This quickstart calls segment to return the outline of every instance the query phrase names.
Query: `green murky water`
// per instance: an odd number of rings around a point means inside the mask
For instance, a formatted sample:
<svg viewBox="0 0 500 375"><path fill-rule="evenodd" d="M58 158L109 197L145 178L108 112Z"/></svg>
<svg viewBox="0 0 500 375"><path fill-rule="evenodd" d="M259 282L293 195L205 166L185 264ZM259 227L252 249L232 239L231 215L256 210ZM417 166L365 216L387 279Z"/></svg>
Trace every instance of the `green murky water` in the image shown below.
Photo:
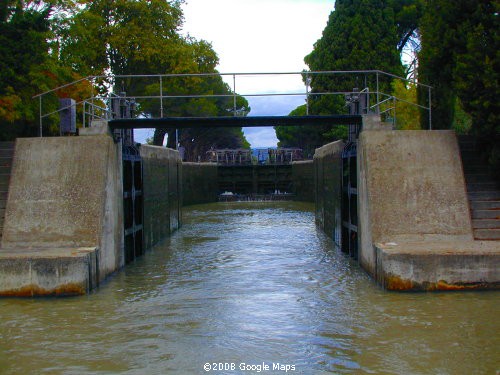
<svg viewBox="0 0 500 375"><path fill-rule="evenodd" d="M282 202L278 203L234 203L197 206L184 210L184 227L164 243L111 278L95 292L88 296L63 299L0 299L0 374L256 374L290 374L498 374L500 370L499 294L494 292L400 294L383 291L352 261L334 248L332 242L315 227L311 205Z"/></svg>

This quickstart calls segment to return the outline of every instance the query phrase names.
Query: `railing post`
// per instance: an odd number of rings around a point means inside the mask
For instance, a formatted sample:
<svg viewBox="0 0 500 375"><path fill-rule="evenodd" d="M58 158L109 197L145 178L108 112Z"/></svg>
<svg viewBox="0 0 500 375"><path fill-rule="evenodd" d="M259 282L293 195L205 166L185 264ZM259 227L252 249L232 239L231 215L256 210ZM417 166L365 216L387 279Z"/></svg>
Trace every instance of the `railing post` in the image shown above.
<svg viewBox="0 0 500 375"><path fill-rule="evenodd" d="M306 115L309 115L309 86L311 82L311 78L306 74L306 109Z"/></svg>
<svg viewBox="0 0 500 375"><path fill-rule="evenodd" d="M39 119L40 133L40 137L43 137L42 122L43 122L42 113L42 96L40 96L39 99Z"/></svg>
<svg viewBox="0 0 500 375"><path fill-rule="evenodd" d="M429 109L429 130L432 130L432 114L431 97L431 87L428 88L428 93Z"/></svg>
<svg viewBox="0 0 500 375"><path fill-rule="evenodd" d="M233 74L233 115L236 116L236 76L237 75Z"/></svg>
<svg viewBox="0 0 500 375"><path fill-rule="evenodd" d="M379 92L379 73L377 70L376 75L376 88L377 94L376 92L377 102L377 114L380 114L380 109L379 105L380 101Z"/></svg>
<svg viewBox="0 0 500 375"><path fill-rule="evenodd" d="M161 74L159 78L160 80L160 117L163 118L163 97L162 82L162 78Z"/></svg>
<svg viewBox="0 0 500 375"><path fill-rule="evenodd" d="M393 104L394 110L393 125L394 129L395 129L397 125L396 116L396 106L397 102L396 97L393 96Z"/></svg>

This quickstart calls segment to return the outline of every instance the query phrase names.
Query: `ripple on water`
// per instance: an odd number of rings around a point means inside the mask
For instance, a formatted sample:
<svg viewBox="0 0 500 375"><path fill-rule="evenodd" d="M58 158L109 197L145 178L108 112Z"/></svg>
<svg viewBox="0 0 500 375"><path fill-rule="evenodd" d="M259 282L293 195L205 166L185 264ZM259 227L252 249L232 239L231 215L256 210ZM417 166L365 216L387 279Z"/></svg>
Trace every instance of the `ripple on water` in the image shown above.
<svg viewBox="0 0 500 375"><path fill-rule="evenodd" d="M277 362L296 365L298 374L340 373L444 374L495 373L498 369L499 327L497 316L499 309L498 294L493 292L404 294L383 292L354 262L336 249L331 241L316 228L311 205L290 202L268 203L249 202L198 206L184 210L184 226L171 237L117 274L88 296L66 299L0 300L0 369L6 374L30 373L71 374L178 374L201 373L204 362L228 362L253 364Z"/></svg>

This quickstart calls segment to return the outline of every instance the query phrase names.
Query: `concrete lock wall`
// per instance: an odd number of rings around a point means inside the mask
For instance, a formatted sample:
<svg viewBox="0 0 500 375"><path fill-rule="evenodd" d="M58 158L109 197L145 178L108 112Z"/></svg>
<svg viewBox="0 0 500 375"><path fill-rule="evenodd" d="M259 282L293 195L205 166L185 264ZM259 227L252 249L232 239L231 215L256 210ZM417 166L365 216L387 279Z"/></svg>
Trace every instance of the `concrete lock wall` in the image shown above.
<svg viewBox="0 0 500 375"><path fill-rule="evenodd" d="M292 179L293 193L295 196L295 200L299 201L310 202L315 202L314 167L314 163L311 159L307 161L297 161L292 163Z"/></svg>
<svg viewBox="0 0 500 375"><path fill-rule="evenodd" d="M340 239L341 213L341 179L342 163L341 156L344 145L343 141L338 141L326 145L316 150L313 161L314 165L315 206L315 217L317 223L329 237L336 241Z"/></svg>
<svg viewBox="0 0 500 375"><path fill-rule="evenodd" d="M183 206L206 203L217 202L218 198L218 174L217 165L214 163L194 163L184 162L182 165Z"/></svg>
<svg viewBox="0 0 500 375"><path fill-rule="evenodd" d="M123 226L121 149L108 135L88 137L29 138L17 140L9 191L0 257L0 295L46 295L85 294L108 275L123 266Z"/></svg>
<svg viewBox="0 0 500 375"><path fill-rule="evenodd" d="M182 202L182 163L178 152L174 150L161 147L145 145L141 145L140 152L143 164L143 192L144 196L143 201L144 219L143 223L144 243L144 248L149 249L164 239L181 226L182 216L181 210Z"/></svg>
<svg viewBox="0 0 500 375"><path fill-rule="evenodd" d="M458 145L455 134L451 131L362 131L358 145L358 175L359 263L386 288L398 290L420 290L453 289L469 287L496 287L500 279L498 264L499 246L493 241L474 241L466 191Z"/></svg>

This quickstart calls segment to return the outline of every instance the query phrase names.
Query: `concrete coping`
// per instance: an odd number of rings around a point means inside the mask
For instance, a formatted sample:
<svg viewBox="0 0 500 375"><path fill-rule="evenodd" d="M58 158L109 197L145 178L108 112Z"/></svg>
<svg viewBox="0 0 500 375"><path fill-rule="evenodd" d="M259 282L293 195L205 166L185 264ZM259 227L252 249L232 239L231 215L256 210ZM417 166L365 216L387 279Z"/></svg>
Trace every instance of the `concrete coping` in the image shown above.
<svg viewBox="0 0 500 375"><path fill-rule="evenodd" d="M493 254L500 255L500 243L493 241L459 241L450 240L446 241L426 241L412 242L412 241L375 243L375 247L380 250L389 254L403 254L426 255L430 256L434 255L473 254L471 255L486 254Z"/></svg>
<svg viewBox="0 0 500 375"><path fill-rule="evenodd" d="M325 157L329 155L335 155L342 151L344 144L344 142L340 140L333 142L316 149L314 154L313 159L317 159Z"/></svg>
<svg viewBox="0 0 500 375"><path fill-rule="evenodd" d="M35 259L39 258L41 259L58 258L56 259L65 258L71 258L86 257L89 253L93 253L97 251L98 247L80 247L70 248L66 247L62 248L56 248L52 247L44 248L37 247L37 248L32 247L28 248L18 247L14 247L10 248L0 248L0 259L13 259L26 258Z"/></svg>

